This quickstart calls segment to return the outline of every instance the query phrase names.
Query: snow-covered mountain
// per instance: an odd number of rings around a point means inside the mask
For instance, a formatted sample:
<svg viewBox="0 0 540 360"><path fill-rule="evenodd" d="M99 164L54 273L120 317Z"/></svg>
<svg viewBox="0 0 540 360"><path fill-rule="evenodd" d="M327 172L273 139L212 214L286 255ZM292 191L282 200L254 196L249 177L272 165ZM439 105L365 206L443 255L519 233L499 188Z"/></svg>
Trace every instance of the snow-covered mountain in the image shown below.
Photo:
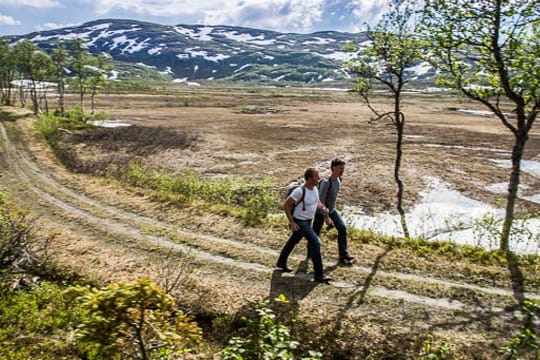
<svg viewBox="0 0 540 360"><path fill-rule="evenodd" d="M358 45L367 40L364 33L319 32L310 34L282 33L271 31L228 26L179 25L171 26L131 20L106 19L89 22L79 26L31 33L26 35L10 37L13 42L28 38L42 49L49 50L59 42L79 38L85 41L92 54L108 53L114 60L138 64L168 73L177 81L215 80L219 79L264 82L330 83L337 81L346 81L351 78L342 68L343 62L355 55L342 50L343 46L351 41Z"/></svg>

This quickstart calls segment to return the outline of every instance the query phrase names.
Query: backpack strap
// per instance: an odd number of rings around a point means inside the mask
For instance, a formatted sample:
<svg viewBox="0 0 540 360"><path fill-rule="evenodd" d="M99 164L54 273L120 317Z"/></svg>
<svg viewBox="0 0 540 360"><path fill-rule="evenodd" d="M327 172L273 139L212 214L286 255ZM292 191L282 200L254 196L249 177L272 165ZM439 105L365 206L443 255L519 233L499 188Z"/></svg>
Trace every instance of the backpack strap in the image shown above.
<svg viewBox="0 0 540 360"><path fill-rule="evenodd" d="M301 203L302 201L302 210L304 211L306 210L305 205L304 199L305 197L305 185L302 185L301 187L302 191L302 195L301 198L297 204L297 205Z"/></svg>
<svg viewBox="0 0 540 360"><path fill-rule="evenodd" d="M330 176L329 176L325 178L328 182L329 184L326 195L324 201L324 205L327 206L329 193L332 186L332 181ZM323 180L321 180L318 185L318 186L320 190L320 186Z"/></svg>

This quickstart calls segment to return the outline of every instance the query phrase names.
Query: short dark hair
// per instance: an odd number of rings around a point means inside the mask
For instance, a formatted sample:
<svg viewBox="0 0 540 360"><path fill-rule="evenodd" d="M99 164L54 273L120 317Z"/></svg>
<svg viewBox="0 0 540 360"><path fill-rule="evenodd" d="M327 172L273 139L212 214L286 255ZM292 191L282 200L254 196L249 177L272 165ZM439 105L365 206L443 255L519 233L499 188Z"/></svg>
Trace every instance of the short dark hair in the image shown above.
<svg viewBox="0 0 540 360"><path fill-rule="evenodd" d="M345 165L346 162L343 160L339 158L336 158L331 161L331 168L342 165Z"/></svg>
<svg viewBox="0 0 540 360"><path fill-rule="evenodd" d="M318 170L314 168L310 167L311 168L307 168L304 173L304 178L306 181L314 176L315 173L318 173Z"/></svg>

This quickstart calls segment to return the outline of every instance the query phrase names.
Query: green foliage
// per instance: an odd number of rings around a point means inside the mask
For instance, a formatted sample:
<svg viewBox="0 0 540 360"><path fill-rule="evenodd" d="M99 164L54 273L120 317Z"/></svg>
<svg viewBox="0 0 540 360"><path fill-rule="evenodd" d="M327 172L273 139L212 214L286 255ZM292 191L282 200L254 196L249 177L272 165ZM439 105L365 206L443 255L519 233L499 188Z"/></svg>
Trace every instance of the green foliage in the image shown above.
<svg viewBox="0 0 540 360"><path fill-rule="evenodd" d="M12 83L15 77L17 68L17 58L14 53L15 53L14 49L8 43L7 39L4 38L0 40L0 105L11 105L11 97L13 84Z"/></svg>
<svg viewBox="0 0 540 360"><path fill-rule="evenodd" d="M84 112L83 106L81 104L77 104L71 109L67 112L67 119L68 119L74 122L85 123L90 119L91 115L88 114Z"/></svg>
<svg viewBox="0 0 540 360"><path fill-rule="evenodd" d="M19 272L34 263L36 259L32 255L30 250L31 240L30 236L31 226L27 220L28 212L20 209L9 198L8 192L0 192L0 270L4 274L9 274L13 272Z"/></svg>
<svg viewBox="0 0 540 360"><path fill-rule="evenodd" d="M241 336L232 337L229 341L229 343L220 353L223 360L262 360L295 359L295 351L299 347L299 342L293 339L289 328L279 322L273 310L269 309L269 301L264 301L254 302L250 304L250 312L247 316L243 318L245 325L241 330ZM319 351L309 350L308 356L301 359L310 360L322 359L322 355ZM279 301L286 301L285 297L281 294Z"/></svg>
<svg viewBox="0 0 540 360"><path fill-rule="evenodd" d="M187 353L201 341L201 330L194 321L180 310L176 308L174 299L154 284L148 280L143 279L133 283L124 283L112 284L102 289L79 287L70 288L67 292L77 299L82 311L82 319L76 334L76 339L87 352L90 359L162 359L175 354Z"/></svg>
<svg viewBox="0 0 540 360"><path fill-rule="evenodd" d="M487 2L480 0L454 0L448 1L432 0L426 2L423 20L425 34L433 40L429 55L442 71L440 83L462 90L469 96L478 100L490 101L491 97L501 95L509 96L515 94L524 98L528 107L534 107L539 95L538 90L540 75L540 64L537 56L540 50L540 45L537 40L540 33L540 16L537 2L529 0L520 0L509 2ZM493 101L493 107L499 108L500 104Z"/></svg>
<svg viewBox="0 0 540 360"><path fill-rule="evenodd" d="M71 308L60 293L58 286L47 282L38 282L34 275L39 273L44 262L40 257L38 241L32 236L31 226L27 219L29 212L19 209L15 203L10 200L8 194L0 191L0 325L0 345L3 359L57 359L67 354L72 354L74 350L67 339L67 333L73 328L78 316L77 308Z"/></svg>
<svg viewBox="0 0 540 360"><path fill-rule="evenodd" d="M416 360L443 360L448 358L449 345L443 341L437 341L432 335L428 335L427 339L423 343L422 350L419 356Z"/></svg>
<svg viewBox="0 0 540 360"><path fill-rule="evenodd" d="M472 225L474 235L476 239L480 240L484 243L493 244L497 244L498 240L502 236L503 220L494 216L493 214L486 214L485 216L474 221ZM513 225L509 233L509 239L512 243L517 244L517 239L524 239L528 243L534 243L540 240L540 234L532 232L527 226L533 215L529 214L526 214L522 216L515 216L513 220Z"/></svg>
<svg viewBox="0 0 540 360"><path fill-rule="evenodd" d="M348 62L347 67L359 76L356 80L355 90L362 95L367 96L367 92L372 89L375 83L382 85L393 93L400 94L406 81L406 69L417 64L421 57L421 49L424 44L421 38L415 36L413 26L411 22L413 18L413 11L411 3L405 0L391 2L387 11L380 22L374 28L368 27L367 36L371 43L363 48L359 56ZM348 44L344 49L350 51L356 50L353 44Z"/></svg>
<svg viewBox="0 0 540 360"><path fill-rule="evenodd" d="M67 112L66 116L46 115L40 115L36 124L36 128L38 132L54 150L57 146L58 136L60 135L60 131L80 130L88 127L86 122L91 116L83 112L81 106L77 105L72 109ZM100 114L101 117L104 114Z"/></svg>
<svg viewBox="0 0 540 360"><path fill-rule="evenodd" d="M524 325L518 334L509 340L506 345L502 350L507 360L516 360L521 358L519 357L528 354L533 356L537 359L540 359L540 339L538 334L535 332L534 319L540 316L540 301L525 300L523 306L523 310L525 314Z"/></svg>
<svg viewBox="0 0 540 360"><path fill-rule="evenodd" d="M2 351L2 359L41 359L39 360L66 358L76 358L76 349L69 339L69 333L72 332L79 320L80 313L78 308L66 298L58 286L47 282L42 282L38 285L33 287L29 290L8 288L5 283L0 294L0 324L4 324L0 328L0 347Z"/></svg>
<svg viewBox="0 0 540 360"><path fill-rule="evenodd" d="M203 180L193 172L187 172L177 175L173 175L161 170L144 168L139 162L131 162L125 180L132 185L148 188L175 196L178 201L185 202L201 201L216 207L225 206L239 209L238 215L242 217L248 224L257 224L263 221L274 208L278 202L276 193L271 186L270 180L266 180L260 183L251 184L242 179L236 178L219 178Z"/></svg>
<svg viewBox="0 0 540 360"><path fill-rule="evenodd" d="M431 46L425 55L437 68L440 74L439 83L457 89L467 97L480 103L495 114L501 122L514 136L514 143L512 149L512 169L509 182L505 216L500 235L500 250L509 251L509 243L514 217L514 211L520 180L520 164L529 135L540 109L540 42L540 13L538 9L538 1L532 0L498 1L470 0L426 0L422 12L422 33L430 42Z"/></svg>

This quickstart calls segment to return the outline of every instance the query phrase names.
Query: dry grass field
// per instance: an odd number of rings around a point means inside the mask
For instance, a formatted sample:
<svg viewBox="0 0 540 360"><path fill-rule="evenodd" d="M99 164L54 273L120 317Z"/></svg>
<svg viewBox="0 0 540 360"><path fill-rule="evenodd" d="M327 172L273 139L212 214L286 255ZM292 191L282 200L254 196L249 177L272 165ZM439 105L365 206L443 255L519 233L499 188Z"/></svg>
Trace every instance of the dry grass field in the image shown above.
<svg viewBox="0 0 540 360"><path fill-rule="evenodd" d="M33 214L40 234L53 235L52 256L57 263L103 282L149 277L162 285L165 278L160 267L166 254L180 260L190 257L192 269L174 295L194 313L223 321L208 322L205 328L212 336L206 349L201 350L200 358L210 358L225 338L218 327L254 300L286 294L299 319L292 332L322 348L327 359L417 359L427 338L436 344L449 343L448 359L500 359L500 348L520 329L522 316L515 310L516 299L509 272L506 266L447 256L443 253L422 254L408 246L391 246L357 235L350 242L351 251L359 258L353 267L336 266L335 233L323 233L323 255L327 272L335 280L332 285L316 285L303 268L304 246L297 248L289 264L298 269L289 276L273 269L277 255L288 234L285 222L274 219L257 226L248 226L234 218L199 205L157 201L151 193L92 175L71 173L53 157L50 150L34 136L32 117L20 110L9 109L15 121L2 121L2 184ZM146 163L180 173L190 169L206 178L220 177L269 178L279 188L302 174L305 167L314 166L326 171L331 158L338 156L348 161L341 196L342 203L361 207L367 212L394 211L396 187L392 179L396 131L389 122L369 123L370 111L353 93L290 89L196 89L163 94L98 95L98 110L134 126L170 128L172 135L163 146L144 148L144 139L123 139L116 144L106 137L71 143L81 163L93 164L114 154L121 162L136 155ZM511 135L495 117L464 114L461 109L484 110L477 105L451 95L419 94L404 96L406 122L402 176L406 187L405 202L407 208L414 206L429 177L440 178L468 197L495 205L501 196L485 190L486 185L508 181L508 170L495 165L490 159L510 159ZM538 262L524 266L525 286L531 297L539 298L540 272ZM540 161L540 130L533 130L524 159ZM524 195L538 193L540 179L523 173ZM519 211L531 213L539 211L539 204L519 200ZM381 94L375 100L376 106L389 107L391 101ZM181 145L187 135L192 141L188 147ZM128 131L120 127L106 131Z"/></svg>
<svg viewBox="0 0 540 360"><path fill-rule="evenodd" d="M109 112L111 117L134 125L170 128L185 131L197 137L197 144L191 149L159 151L147 157L147 161L178 171L189 169L210 176L273 177L277 184L284 185L302 174L305 167L315 166L327 172L330 158L343 157L347 162L343 200L348 203L364 207L369 211L393 210L395 202L395 186L393 175L396 136L394 126L388 121L368 124L372 114L356 94L326 91L260 89L262 90L212 90L157 96L134 95L126 96L100 96L98 108ZM425 176L438 177L469 197L495 205L498 196L486 191L483 185L505 182L510 178L508 170L495 166L489 159L509 159L513 140L511 134L496 117L465 114L456 110L485 110L480 105L446 95L404 95L406 121L402 175L407 192L405 198L408 207L416 203L418 193L425 188ZM540 130L532 131L524 159L540 160ZM529 192L533 193L540 188L540 179L524 174L521 183L529 185ZM381 95L374 100L376 106L387 111L391 109L391 99ZM533 211L540 209L532 204L520 203L521 207Z"/></svg>

